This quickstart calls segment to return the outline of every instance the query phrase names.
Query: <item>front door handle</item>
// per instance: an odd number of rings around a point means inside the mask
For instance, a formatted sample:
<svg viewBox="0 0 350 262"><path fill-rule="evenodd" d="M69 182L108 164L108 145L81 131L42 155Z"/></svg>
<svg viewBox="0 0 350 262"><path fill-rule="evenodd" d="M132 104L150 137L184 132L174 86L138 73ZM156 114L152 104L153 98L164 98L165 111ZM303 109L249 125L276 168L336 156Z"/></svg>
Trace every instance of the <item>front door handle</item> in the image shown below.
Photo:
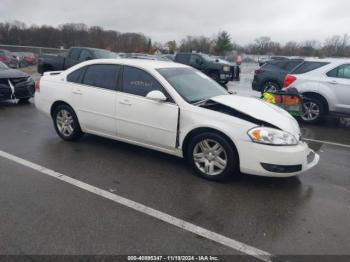
<svg viewBox="0 0 350 262"><path fill-rule="evenodd" d="M328 83L335 85L339 83L335 80L330 80L332 81L328 81Z"/></svg>

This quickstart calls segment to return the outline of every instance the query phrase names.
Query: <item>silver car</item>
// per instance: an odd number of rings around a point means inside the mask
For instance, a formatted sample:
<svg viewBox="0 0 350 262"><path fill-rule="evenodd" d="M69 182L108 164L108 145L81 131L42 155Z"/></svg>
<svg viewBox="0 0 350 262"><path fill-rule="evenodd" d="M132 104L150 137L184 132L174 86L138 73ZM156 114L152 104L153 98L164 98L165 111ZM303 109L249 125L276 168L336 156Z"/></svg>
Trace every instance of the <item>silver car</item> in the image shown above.
<svg viewBox="0 0 350 262"><path fill-rule="evenodd" d="M305 97L303 105L303 112L301 117L304 122L313 123L319 122L325 115L350 116L350 59L331 59L307 59L290 74L285 79L284 88L294 87Z"/></svg>

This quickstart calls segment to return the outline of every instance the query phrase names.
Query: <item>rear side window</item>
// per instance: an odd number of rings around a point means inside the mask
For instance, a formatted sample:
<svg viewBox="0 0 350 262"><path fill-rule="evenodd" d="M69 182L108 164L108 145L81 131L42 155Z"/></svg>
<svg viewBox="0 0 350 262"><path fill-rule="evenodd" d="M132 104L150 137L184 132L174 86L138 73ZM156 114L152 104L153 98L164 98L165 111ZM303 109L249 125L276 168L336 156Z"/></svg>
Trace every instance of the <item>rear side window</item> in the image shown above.
<svg viewBox="0 0 350 262"><path fill-rule="evenodd" d="M179 54L177 55L176 56L176 62L182 63L185 64L189 64L190 56L191 55L183 54Z"/></svg>
<svg viewBox="0 0 350 262"><path fill-rule="evenodd" d="M83 75L86 68L84 67L85 68L81 68L77 70L76 70L68 75L67 77L67 81L69 82L76 83L81 83L82 81Z"/></svg>
<svg viewBox="0 0 350 262"><path fill-rule="evenodd" d="M148 73L140 69L132 67L126 66L124 67L123 82L123 92L136 95L145 97L148 93L152 91L157 90L164 92L162 87L157 80Z"/></svg>
<svg viewBox="0 0 350 262"><path fill-rule="evenodd" d="M294 70L293 70L292 74L303 74L320 68L330 63L324 62L304 62Z"/></svg>
<svg viewBox="0 0 350 262"><path fill-rule="evenodd" d="M339 78L350 79L350 66L349 64L347 65L343 65L336 68L327 73L327 76L332 77Z"/></svg>
<svg viewBox="0 0 350 262"><path fill-rule="evenodd" d="M85 74L83 82L83 84L110 90L116 90L117 84L117 79L120 67L117 65L106 65L100 64L98 65L92 65L87 68Z"/></svg>
<svg viewBox="0 0 350 262"><path fill-rule="evenodd" d="M300 63L301 64L302 61L291 61L289 62L288 62L283 65L283 69L288 70L286 71L290 71L297 67Z"/></svg>

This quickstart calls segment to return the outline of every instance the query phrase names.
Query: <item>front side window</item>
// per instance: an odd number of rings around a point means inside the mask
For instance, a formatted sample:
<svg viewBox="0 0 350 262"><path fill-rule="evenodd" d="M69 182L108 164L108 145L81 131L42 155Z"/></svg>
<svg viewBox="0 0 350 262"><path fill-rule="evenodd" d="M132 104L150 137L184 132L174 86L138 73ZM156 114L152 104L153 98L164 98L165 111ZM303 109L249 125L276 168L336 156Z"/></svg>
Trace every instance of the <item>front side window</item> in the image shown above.
<svg viewBox="0 0 350 262"><path fill-rule="evenodd" d="M73 60L78 60L81 50L77 48L75 48L71 50L70 54L70 58Z"/></svg>
<svg viewBox="0 0 350 262"><path fill-rule="evenodd" d="M189 60L190 56L186 54L178 54L176 57L176 61L180 63L188 64L189 62Z"/></svg>
<svg viewBox="0 0 350 262"><path fill-rule="evenodd" d="M221 86L213 80L204 74L199 71L192 68L164 68L157 70L173 87L179 94L183 99L190 103L194 103L211 98L222 95L228 95L229 93Z"/></svg>
<svg viewBox="0 0 350 262"><path fill-rule="evenodd" d="M91 53L87 50L82 50L81 54L80 52L79 61L83 62L81 61L85 61L89 59L92 59L92 57Z"/></svg>
<svg viewBox="0 0 350 262"><path fill-rule="evenodd" d="M348 79L350 79L350 65L343 65L334 69L327 73L327 76L332 77Z"/></svg>
<svg viewBox="0 0 350 262"><path fill-rule="evenodd" d="M197 65L201 63L202 59L199 55L191 55L190 62L190 64L195 65Z"/></svg>
<svg viewBox="0 0 350 262"><path fill-rule="evenodd" d="M152 91L157 90L164 92L162 87L158 81L148 73L140 69L132 67L126 66L124 67L123 82L123 92L131 94L145 97L148 93Z"/></svg>
<svg viewBox="0 0 350 262"><path fill-rule="evenodd" d="M116 65L112 65L98 64L96 65L90 65L86 70L85 75L83 80L83 84L91 86L96 87L112 90L116 90L117 84L117 79L120 66Z"/></svg>

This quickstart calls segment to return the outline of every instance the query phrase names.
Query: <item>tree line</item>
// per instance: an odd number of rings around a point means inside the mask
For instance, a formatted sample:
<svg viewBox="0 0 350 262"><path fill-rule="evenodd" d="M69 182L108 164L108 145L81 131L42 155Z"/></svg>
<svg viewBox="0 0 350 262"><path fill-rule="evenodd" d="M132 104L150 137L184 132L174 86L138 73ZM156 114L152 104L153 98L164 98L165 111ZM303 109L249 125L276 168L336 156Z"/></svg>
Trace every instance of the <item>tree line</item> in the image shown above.
<svg viewBox="0 0 350 262"><path fill-rule="evenodd" d="M14 21L16 22L6 22L0 23L0 44L9 45L14 45L37 46L56 48L68 48L72 46L86 46L111 50L121 52L149 52L151 45L151 39L143 34L141 33L123 33L112 30L105 30L101 27L97 26L88 27L87 25L80 23L68 23L55 27L45 25L41 26L37 26L33 25L29 27L22 22Z"/></svg>
<svg viewBox="0 0 350 262"><path fill-rule="evenodd" d="M167 53L174 53L178 51L186 52L190 52L194 51L219 55L231 54L235 52L239 54L270 55L301 56L314 56L321 57L325 56L334 57L350 57L350 40L347 34L342 36L336 35L328 38L322 43L315 40L311 40L300 42L290 41L285 44L279 43L266 36L257 38L254 42L246 45L240 45L234 42L228 31L220 31L216 35L211 37L205 36L188 36L177 42L173 40L163 43L155 42L153 43L151 38L141 33L124 33L113 30L106 30L99 26L90 26L80 23L68 23L55 27L46 25L38 26L28 26L22 22L16 21L12 22L0 22L0 44L9 45L16 45L39 46L58 48L68 48L72 46L85 46L108 49L117 52L132 52L153 53L157 50Z"/></svg>

